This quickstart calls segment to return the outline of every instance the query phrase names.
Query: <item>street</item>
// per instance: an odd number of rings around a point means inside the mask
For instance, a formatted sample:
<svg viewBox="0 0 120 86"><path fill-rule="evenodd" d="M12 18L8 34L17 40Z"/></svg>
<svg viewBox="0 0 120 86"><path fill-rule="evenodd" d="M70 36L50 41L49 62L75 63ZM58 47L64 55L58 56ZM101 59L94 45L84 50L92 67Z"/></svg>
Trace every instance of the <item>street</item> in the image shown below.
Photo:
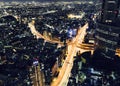
<svg viewBox="0 0 120 86"><path fill-rule="evenodd" d="M83 40L86 33L86 27L88 27L88 23L86 24L81 28L79 30L77 35L73 40L72 42L74 42L70 44L72 45L68 45L69 50L68 48L68 54L62 67L59 74L58 78L53 82L52 82L51 86L67 86L68 81L70 74L73 64L73 57L76 55L77 51L77 47L78 43L82 43L82 39Z"/></svg>
<svg viewBox="0 0 120 86"><path fill-rule="evenodd" d="M83 52L85 52L87 50L93 50L93 46L89 45L82 44L84 37L86 34L86 30L88 26L88 23L86 23L83 27L78 30L78 33L70 43L67 43L68 47L68 53L63 65L58 76L51 84L51 86L67 86L67 85L70 75L73 64L73 58L76 54L78 51ZM31 23L29 23L29 26L33 35L36 35L37 38L44 38L44 39L53 43L62 43L58 41L52 41L49 39L43 37L45 36L43 36L36 31L34 25ZM83 49L82 47L83 45Z"/></svg>

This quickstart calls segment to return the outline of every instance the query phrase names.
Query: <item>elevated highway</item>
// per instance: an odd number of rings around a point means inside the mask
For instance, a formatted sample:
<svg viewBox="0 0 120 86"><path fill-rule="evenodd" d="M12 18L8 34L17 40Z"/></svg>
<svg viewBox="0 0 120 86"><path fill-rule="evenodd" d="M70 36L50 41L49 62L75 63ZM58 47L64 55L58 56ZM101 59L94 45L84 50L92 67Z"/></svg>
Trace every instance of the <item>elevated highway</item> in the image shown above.
<svg viewBox="0 0 120 86"><path fill-rule="evenodd" d="M70 76L71 70L73 66L73 58L76 54L79 49L77 47L78 43L82 43L85 35L86 33L86 28L88 27L88 23L86 24L81 28L79 30L77 36L73 39L71 44L68 45L68 53L63 65L57 78L54 82L51 83L51 86L67 86L68 81Z"/></svg>

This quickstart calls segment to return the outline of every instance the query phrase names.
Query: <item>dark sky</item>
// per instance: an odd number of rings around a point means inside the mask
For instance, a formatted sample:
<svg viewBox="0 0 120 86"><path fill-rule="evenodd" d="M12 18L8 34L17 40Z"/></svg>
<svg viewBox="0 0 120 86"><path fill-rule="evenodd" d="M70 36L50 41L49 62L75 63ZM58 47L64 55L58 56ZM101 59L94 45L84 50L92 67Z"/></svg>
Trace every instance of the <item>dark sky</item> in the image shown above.
<svg viewBox="0 0 120 86"><path fill-rule="evenodd" d="M0 0L1 1L10 1L8 2L13 1L23 1L21 2L28 1L43 1L41 2L46 1L78 1L76 0Z"/></svg>

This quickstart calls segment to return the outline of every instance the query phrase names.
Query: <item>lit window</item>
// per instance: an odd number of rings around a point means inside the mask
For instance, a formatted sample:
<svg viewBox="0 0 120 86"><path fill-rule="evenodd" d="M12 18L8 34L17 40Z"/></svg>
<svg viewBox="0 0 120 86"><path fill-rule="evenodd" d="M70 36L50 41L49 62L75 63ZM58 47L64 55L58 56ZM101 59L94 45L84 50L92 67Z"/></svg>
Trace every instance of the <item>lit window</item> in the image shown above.
<svg viewBox="0 0 120 86"><path fill-rule="evenodd" d="M112 20L107 20L104 22L108 23L112 22Z"/></svg>

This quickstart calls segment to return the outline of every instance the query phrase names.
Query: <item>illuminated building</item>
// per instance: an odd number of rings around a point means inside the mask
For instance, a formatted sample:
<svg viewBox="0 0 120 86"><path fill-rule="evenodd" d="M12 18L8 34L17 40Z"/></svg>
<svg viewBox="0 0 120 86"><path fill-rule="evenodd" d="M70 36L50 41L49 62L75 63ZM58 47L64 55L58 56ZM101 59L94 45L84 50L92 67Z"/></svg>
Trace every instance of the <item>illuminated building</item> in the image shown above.
<svg viewBox="0 0 120 86"><path fill-rule="evenodd" d="M111 57L115 55L115 51L118 46L119 46L120 34L120 23L119 25L120 21L120 0L103 0L102 5L102 9L99 17L97 21L96 36L95 35L96 39L96 43L97 47L98 48L102 49L104 53L103 54L107 57Z"/></svg>

